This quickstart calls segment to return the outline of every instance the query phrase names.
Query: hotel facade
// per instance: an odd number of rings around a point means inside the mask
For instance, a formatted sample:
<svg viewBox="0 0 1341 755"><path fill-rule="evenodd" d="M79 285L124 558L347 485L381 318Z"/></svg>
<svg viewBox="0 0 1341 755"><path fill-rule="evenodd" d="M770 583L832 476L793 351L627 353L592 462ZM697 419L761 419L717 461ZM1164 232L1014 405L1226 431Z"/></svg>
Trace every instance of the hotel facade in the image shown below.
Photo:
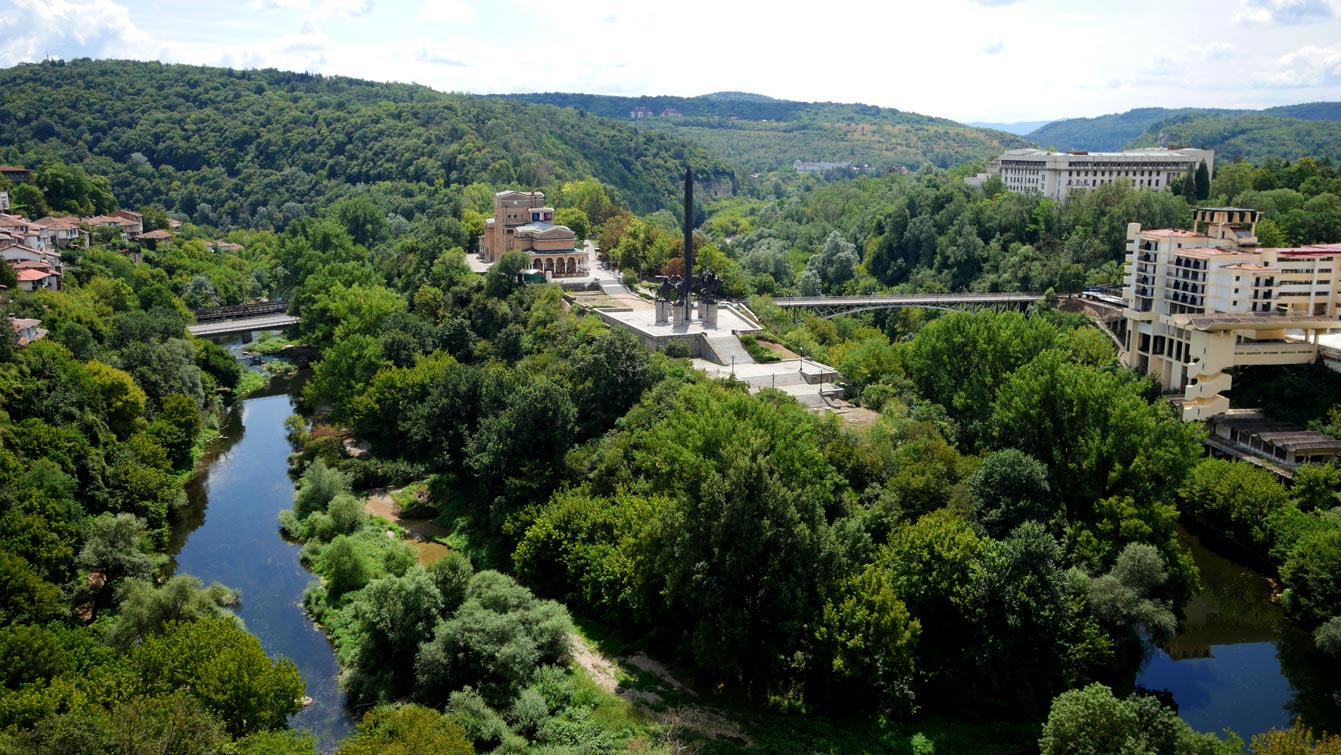
<svg viewBox="0 0 1341 755"><path fill-rule="evenodd" d="M1258 248L1255 230L1261 211L1237 208L1197 208L1193 230L1143 230L1137 223L1128 225L1128 250L1124 291L1127 365L1154 378L1165 392L1183 392L1180 404L1184 420L1205 420L1229 410L1230 367L1311 363L1319 356L1318 334L1340 329L1338 299L1341 286L1341 243L1289 248Z"/></svg>
<svg viewBox="0 0 1341 755"><path fill-rule="evenodd" d="M1064 200L1075 190L1091 190L1103 184L1125 181L1139 188L1162 190L1183 180L1187 173L1204 163L1213 175L1214 155L1213 150L1148 148L1119 152L1054 152L1037 149L1010 149L988 163L986 174L980 174L980 180L995 175L1000 177L1008 190L1017 193L1033 193L1057 200Z"/></svg>

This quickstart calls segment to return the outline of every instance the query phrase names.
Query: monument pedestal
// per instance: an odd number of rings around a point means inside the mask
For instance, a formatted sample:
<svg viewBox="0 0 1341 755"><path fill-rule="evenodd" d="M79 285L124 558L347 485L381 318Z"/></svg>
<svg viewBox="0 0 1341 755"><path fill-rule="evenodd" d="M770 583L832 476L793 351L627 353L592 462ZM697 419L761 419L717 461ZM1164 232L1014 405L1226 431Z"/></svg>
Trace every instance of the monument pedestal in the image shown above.
<svg viewBox="0 0 1341 755"><path fill-rule="evenodd" d="M673 304L669 301L658 299L655 303L655 325L665 325L670 321Z"/></svg>
<svg viewBox="0 0 1341 755"><path fill-rule="evenodd" d="M673 312L673 326L679 326L687 324L691 320L692 311L689 306L676 304L672 306Z"/></svg>
<svg viewBox="0 0 1341 755"><path fill-rule="evenodd" d="M699 307L699 317L705 328L716 328L718 320L718 303L715 301L702 301Z"/></svg>

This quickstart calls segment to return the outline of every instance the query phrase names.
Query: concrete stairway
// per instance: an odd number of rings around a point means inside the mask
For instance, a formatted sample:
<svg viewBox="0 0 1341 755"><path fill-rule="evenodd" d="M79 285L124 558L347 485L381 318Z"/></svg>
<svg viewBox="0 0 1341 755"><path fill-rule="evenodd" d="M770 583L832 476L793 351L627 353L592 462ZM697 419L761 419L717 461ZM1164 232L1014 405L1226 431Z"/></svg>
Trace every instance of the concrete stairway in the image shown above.
<svg viewBox="0 0 1341 755"><path fill-rule="evenodd" d="M734 335L724 335L722 336L711 336L706 339L709 347L712 352L711 358L719 364L726 366L736 365L737 366L755 364L755 361L741 343L738 337Z"/></svg>

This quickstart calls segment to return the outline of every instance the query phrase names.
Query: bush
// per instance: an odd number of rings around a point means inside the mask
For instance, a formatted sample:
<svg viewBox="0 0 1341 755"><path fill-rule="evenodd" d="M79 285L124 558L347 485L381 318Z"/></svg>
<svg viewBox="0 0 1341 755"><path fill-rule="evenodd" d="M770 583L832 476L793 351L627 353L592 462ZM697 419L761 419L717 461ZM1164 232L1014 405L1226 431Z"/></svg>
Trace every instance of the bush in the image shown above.
<svg viewBox="0 0 1341 755"><path fill-rule="evenodd" d="M743 335L738 337L742 345L756 362L761 363L768 363L780 361L780 356L771 350L761 345L755 336L751 335Z"/></svg>
<svg viewBox="0 0 1341 755"><path fill-rule="evenodd" d="M1283 598L1289 608L1314 621L1319 621L1338 614L1341 610L1341 530L1331 530L1312 535L1299 543L1281 568L1282 581L1286 587Z"/></svg>
<svg viewBox="0 0 1341 755"><path fill-rule="evenodd" d="M452 692L467 687L475 688L485 700L494 705L505 705L514 698L521 686L541 664L555 663L567 650L571 625L566 610L556 602L537 599L524 587L499 572L485 571L475 575L468 584L466 601L451 619L438 625L432 640L422 645L415 663L417 696L430 703L438 703L449 698Z"/></svg>
<svg viewBox="0 0 1341 755"><path fill-rule="evenodd" d="M1315 642L1317 649L1337 659L1341 659L1341 616L1335 616L1322 625L1315 634Z"/></svg>
<svg viewBox="0 0 1341 755"><path fill-rule="evenodd" d="M443 615L449 616L455 613L465 600L468 586L474 572L469 557L459 552L452 552L429 566L428 571L443 598Z"/></svg>
<svg viewBox="0 0 1341 755"><path fill-rule="evenodd" d="M691 352L687 344L679 340L672 340L667 342L663 349L663 353L668 357L675 358L690 358Z"/></svg>
<svg viewBox="0 0 1341 755"><path fill-rule="evenodd" d="M347 491L347 481L341 473L327 466L323 460L317 459L305 471L301 480L301 485L294 501L294 512L300 519L318 511L325 511L329 503L337 494Z"/></svg>
<svg viewBox="0 0 1341 755"><path fill-rule="evenodd" d="M361 458L342 459L338 464L338 468L346 477L350 486L355 489L363 490L371 488L401 486L423 478L429 473L426 465L401 459Z"/></svg>

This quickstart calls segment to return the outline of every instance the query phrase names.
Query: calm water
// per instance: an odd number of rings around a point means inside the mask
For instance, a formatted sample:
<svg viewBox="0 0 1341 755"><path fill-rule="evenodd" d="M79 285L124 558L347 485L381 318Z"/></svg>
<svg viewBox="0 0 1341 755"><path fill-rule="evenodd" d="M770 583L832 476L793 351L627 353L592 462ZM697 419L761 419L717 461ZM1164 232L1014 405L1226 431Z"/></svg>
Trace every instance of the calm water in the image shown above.
<svg viewBox="0 0 1341 755"><path fill-rule="evenodd" d="M1186 622L1174 640L1163 647L1153 647L1136 680L1144 687L1171 690L1180 708L1180 715L1196 730L1217 733L1230 728L1246 738L1269 729L1288 727L1297 716L1316 729L1341 733L1341 676L1314 650L1311 635L1290 623L1279 606L1271 604L1271 588L1265 576L1208 548L1195 535L1179 531L1184 544L1190 550L1201 573L1203 591L1192 599L1186 610Z"/></svg>
<svg viewBox="0 0 1341 755"><path fill-rule="evenodd" d="M287 474L288 445L282 421L295 410L284 382L276 380L268 391L241 403L230 411L220 440L202 462L209 466L186 486L191 503L174 529L173 553L177 572L193 574L206 583L218 581L241 592L242 601L236 612L270 655L291 658L298 666L314 704L296 714L289 723L295 728L312 730L322 751L334 750L334 742L352 730L353 723L345 706L346 696L337 684L339 665L329 641L302 611L302 592L313 576L300 565L298 545L284 541L277 526L277 512L292 506L293 485Z"/></svg>

